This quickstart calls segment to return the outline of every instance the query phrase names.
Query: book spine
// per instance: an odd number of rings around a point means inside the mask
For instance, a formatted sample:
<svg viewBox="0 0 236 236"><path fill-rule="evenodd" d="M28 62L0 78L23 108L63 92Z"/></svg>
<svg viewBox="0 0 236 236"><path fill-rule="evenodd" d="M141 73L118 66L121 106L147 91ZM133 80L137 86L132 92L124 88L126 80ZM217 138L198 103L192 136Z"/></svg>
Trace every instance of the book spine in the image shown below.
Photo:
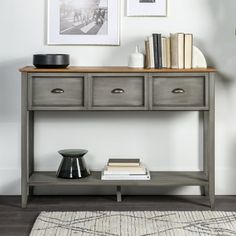
<svg viewBox="0 0 236 236"><path fill-rule="evenodd" d="M112 163L108 162L107 165L108 166L114 166L119 167L117 166L122 167L136 167L140 166L140 163Z"/></svg>
<svg viewBox="0 0 236 236"><path fill-rule="evenodd" d="M123 167L119 166L107 166L105 167L106 169L104 170L115 171L142 171L146 169L143 165L144 164L139 163L141 164L138 166L130 166L126 167L128 166Z"/></svg>
<svg viewBox="0 0 236 236"><path fill-rule="evenodd" d="M185 38L184 43L185 43L184 47L185 46L184 51L185 65L184 63L185 69L189 69L192 68L192 63L193 41L193 35L191 34L185 34Z"/></svg>
<svg viewBox="0 0 236 236"><path fill-rule="evenodd" d="M171 52L171 68L174 69L178 69L178 35L176 34L170 34L170 38Z"/></svg>
<svg viewBox="0 0 236 236"><path fill-rule="evenodd" d="M183 69L184 67L184 34L182 33L178 33L178 67L179 69Z"/></svg>
<svg viewBox="0 0 236 236"><path fill-rule="evenodd" d="M146 174L146 170L136 171L127 171L129 170L125 171L114 171L104 170L104 174L107 175L135 175L133 174L138 175L144 175Z"/></svg>
<svg viewBox="0 0 236 236"><path fill-rule="evenodd" d="M104 174L104 172L103 170L101 177L102 180L149 180L151 179L150 172L151 171L145 171L147 172L143 175L132 174L126 175L108 175Z"/></svg>
<svg viewBox="0 0 236 236"><path fill-rule="evenodd" d="M161 69L162 67L162 43L161 34L157 34L157 49L158 63L158 69Z"/></svg>
<svg viewBox="0 0 236 236"><path fill-rule="evenodd" d="M154 68L155 67L154 58L154 49L153 42L153 38L151 35L149 38L149 45L150 59L150 68Z"/></svg>
<svg viewBox="0 0 236 236"><path fill-rule="evenodd" d="M147 68L151 68L150 55L150 49L149 42L147 39L145 42L145 43L146 58L145 59L145 67Z"/></svg>
<svg viewBox="0 0 236 236"><path fill-rule="evenodd" d="M159 62L158 47L158 34L153 34L153 44L154 60L154 66L157 70L159 67Z"/></svg>
<svg viewBox="0 0 236 236"><path fill-rule="evenodd" d="M171 68L171 48L170 37L167 37L166 40L166 54L167 60L166 58L167 62L167 68Z"/></svg>
<svg viewBox="0 0 236 236"><path fill-rule="evenodd" d="M139 163L140 161L140 159L138 158L109 158L108 161L110 163Z"/></svg>
<svg viewBox="0 0 236 236"><path fill-rule="evenodd" d="M149 175L141 176L112 176L102 175L101 179L104 180L150 180L150 176Z"/></svg>
<svg viewBox="0 0 236 236"><path fill-rule="evenodd" d="M166 48L167 50L166 45L166 38L164 37L161 38L162 43L161 47L162 45L162 68L167 68L167 52Z"/></svg>

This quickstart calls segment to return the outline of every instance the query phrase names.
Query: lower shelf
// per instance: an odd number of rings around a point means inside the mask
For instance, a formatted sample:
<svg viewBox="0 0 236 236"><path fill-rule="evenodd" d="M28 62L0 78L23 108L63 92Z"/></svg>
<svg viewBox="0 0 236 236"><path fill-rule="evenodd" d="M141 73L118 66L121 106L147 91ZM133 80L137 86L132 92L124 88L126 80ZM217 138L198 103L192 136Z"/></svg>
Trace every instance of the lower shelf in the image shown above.
<svg viewBox="0 0 236 236"><path fill-rule="evenodd" d="M184 172L180 171L176 172L150 172L151 176L151 180L101 180L101 172L97 171L93 171L90 176L82 179L73 180L57 178L56 176L56 172L35 172L30 176L28 184L30 186L56 186L54 185L63 186L69 186L73 185L78 186L204 186L208 185L208 181L207 177L204 172L196 171L198 172Z"/></svg>

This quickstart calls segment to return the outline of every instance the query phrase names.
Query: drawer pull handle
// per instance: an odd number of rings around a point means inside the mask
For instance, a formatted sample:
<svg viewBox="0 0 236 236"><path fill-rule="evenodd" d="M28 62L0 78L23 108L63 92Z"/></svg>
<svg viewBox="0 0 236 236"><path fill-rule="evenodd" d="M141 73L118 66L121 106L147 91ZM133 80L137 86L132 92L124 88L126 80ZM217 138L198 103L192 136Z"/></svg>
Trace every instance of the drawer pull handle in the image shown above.
<svg viewBox="0 0 236 236"><path fill-rule="evenodd" d="M64 90L59 88L56 88L52 90L51 93L56 94L60 94L64 93Z"/></svg>
<svg viewBox="0 0 236 236"><path fill-rule="evenodd" d="M116 94L122 94L126 92L124 90L120 88L115 88L117 89L113 89L111 92L111 93Z"/></svg>
<svg viewBox="0 0 236 236"><path fill-rule="evenodd" d="M177 88L173 90L172 89L172 93L176 94L180 94L185 93L185 90L181 88Z"/></svg>

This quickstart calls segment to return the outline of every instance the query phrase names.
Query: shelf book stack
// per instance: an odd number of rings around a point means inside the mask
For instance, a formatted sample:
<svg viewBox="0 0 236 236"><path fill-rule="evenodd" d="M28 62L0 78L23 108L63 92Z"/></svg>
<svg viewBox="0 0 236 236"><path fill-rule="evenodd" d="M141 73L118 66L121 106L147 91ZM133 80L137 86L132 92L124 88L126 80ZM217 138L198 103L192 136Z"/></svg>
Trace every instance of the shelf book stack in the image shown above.
<svg viewBox="0 0 236 236"><path fill-rule="evenodd" d="M104 180L150 180L150 173L147 169L141 162L140 164L140 159L109 159L107 164L104 169L102 173L101 179Z"/></svg>
<svg viewBox="0 0 236 236"><path fill-rule="evenodd" d="M155 33L151 35L153 36L148 37L145 42L146 60L146 68L154 68L159 69L163 68L182 69L191 69L193 66L193 35L188 33L187 34L183 33L170 34L170 37L164 37L160 34Z"/></svg>

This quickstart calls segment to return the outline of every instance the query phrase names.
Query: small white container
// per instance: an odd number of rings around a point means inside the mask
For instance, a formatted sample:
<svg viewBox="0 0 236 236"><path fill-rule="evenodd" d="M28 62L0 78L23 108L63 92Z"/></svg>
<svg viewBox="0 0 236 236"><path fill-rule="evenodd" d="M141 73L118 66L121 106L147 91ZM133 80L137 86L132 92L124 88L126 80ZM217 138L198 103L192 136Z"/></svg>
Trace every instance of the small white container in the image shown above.
<svg viewBox="0 0 236 236"><path fill-rule="evenodd" d="M136 46L136 50L135 53L133 53L129 56L128 67L133 68L144 68L144 56L140 51L139 53L139 48L140 47Z"/></svg>

